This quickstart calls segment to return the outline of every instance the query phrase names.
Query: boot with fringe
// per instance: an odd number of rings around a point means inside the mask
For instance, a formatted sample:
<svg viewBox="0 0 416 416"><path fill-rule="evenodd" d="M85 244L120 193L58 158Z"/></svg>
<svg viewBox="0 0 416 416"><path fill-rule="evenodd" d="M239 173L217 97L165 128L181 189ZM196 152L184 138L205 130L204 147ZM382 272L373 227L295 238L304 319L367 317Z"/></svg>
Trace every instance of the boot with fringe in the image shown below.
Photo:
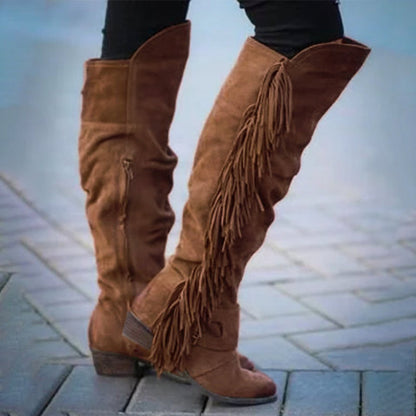
<svg viewBox="0 0 416 416"><path fill-rule="evenodd" d="M263 243L268 228L274 219L274 205L286 195L293 177L299 172L302 152L308 144L319 120L336 100L364 62L369 52L369 47L345 37L334 41L311 46L289 59L251 38L247 40L235 65L222 88L201 134L189 183L189 198L184 210L182 230L177 250L165 267L133 302L127 317L123 333L130 340L151 350L150 360L158 371L177 371L186 373L202 392L219 400L235 404L258 404L276 399L275 385L264 373L247 371L241 367L236 356L236 347L238 340L238 309L237 293L247 262Z"/></svg>

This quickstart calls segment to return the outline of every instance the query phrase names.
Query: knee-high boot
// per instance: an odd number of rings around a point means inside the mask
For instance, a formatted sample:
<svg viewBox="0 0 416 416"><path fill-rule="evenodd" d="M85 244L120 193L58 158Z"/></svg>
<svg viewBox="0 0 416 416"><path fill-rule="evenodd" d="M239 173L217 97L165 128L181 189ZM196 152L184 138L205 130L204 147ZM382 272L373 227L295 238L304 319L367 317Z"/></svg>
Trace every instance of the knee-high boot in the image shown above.
<svg viewBox="0 0 416 416"><path fill-rule="evenodd" d="M172 175L178 159L168 146L168 132L173 117L178 90L188 56L190 23L186 22L166 29L158 33L141 46L129 60L107 60L93 59L86 62L79 143L79 164L82 188L87 192L86 212L94 242L100 294L89 324L89 342L96 370L100 374L118 375L135 374L137 369L137 360L146 361L149 353L122 336L122 329L129 303L165 265L164 252L168 233L173 225L174 215L168 201L168 195L172 187Z"/></svg>
<svg viewBox="0 0 416 416"><path fill-rule="evenodd" d="M250 38L245 44L235 65L219 94L201 135L189 184L189 198L184 211L182 232L176 252L165 267L139 296L134 299L124 327L124 334L136 343L151 348L151 361L158 370L183 370L207 393L221 400L239 404L260 403L275 399L275 388L271 380L261 373L248 372L239 365L235 352L238 336L238 313L237 292L247 262L264 240L267 229L274 219L273 206L286 195L293 177L299 172L302 152L310 141L315 128L321 117L335 101L364 62L369 52L366 46L347 38L308 47L290 60Z"/></svg>

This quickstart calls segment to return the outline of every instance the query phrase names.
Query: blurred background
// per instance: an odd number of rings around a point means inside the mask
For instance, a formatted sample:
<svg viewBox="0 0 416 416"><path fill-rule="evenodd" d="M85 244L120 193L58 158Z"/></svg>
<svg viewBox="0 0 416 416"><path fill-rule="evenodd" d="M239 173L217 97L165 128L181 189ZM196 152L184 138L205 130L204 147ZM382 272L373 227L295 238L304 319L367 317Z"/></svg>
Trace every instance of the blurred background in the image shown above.
<svg viewBox="0 0 416 416"><path fill-rule="evenodd" d="M105 9L105 0L0 0L0 116L1 134L0 171L24 189L25 194L41 206L58 204L62 195L81 201L83 196L79 186L77 167L77 141L84 60L99 56ZM344 195L387 198L411 206L415 206L414 182L416 177L416 143L414 136L416 129L416 26L414 22L416 4L415 0L341 0L341 7L346 35L370 45L372 52L366 64L340 100L320 123L313 142L304 155L302 175L295 179L291 194L307 199L310 194L334 195L340 193ZM176 116L171 131L171 144L181 159L176 174L176 184L172 198L174 207L179 214L186 194L186 181L198 135L220 86L233 63L244 40L253 30L244 13L233 0L192 0L188 16L193 23L191 53L179 98Z"/></svg>

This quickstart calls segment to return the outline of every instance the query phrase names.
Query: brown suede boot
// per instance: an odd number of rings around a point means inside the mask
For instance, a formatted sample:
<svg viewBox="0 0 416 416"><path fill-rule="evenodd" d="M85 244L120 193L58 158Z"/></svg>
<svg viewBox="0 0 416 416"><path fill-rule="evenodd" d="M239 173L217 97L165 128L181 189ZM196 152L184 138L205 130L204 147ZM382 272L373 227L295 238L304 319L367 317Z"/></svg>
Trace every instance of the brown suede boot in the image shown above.
<svg viewBox="0 0 416 416"><path fill-rule="evenodd" d="M176 98L188 54L190 22L164 29L150 39L128 60L91 60L86 63L86 77L83 92L82 122L79 144L81 179L83 188L87 191L87 215L94 239L101 294L90 321L89 340L95 367L99 374L116 375L135 374L139 369L136 362L147 363L148 352L121 336L128 304L164 266L164 254L167 237L174 220L174 214L169 205L168 196L172 186L172 173L177 161L176 156L168 146L168 132L173 116ZM253 363L241 354L240 361L243 368L254 369Z"/></svg>
<svg viewBox="0 0 416 416"><path fill-rule="evenodd" d="M185 371L203 391L217 399L238 404L253 404L275 399L274 383L260 372L249 372L240 367L235 351L238 337L238 314L237 291L243 275L246 263L263 242L268 228L274 218L274 204L284 197L293 178L299 172L301 155L311 138L318 121L335 101L364 62L369 52L366 46L347 38L312 46L302 51L292 59L288 59L250 38L246 43L234 68L223 86L205 126L198 147L190 183L190 195L184 212L182 233L177 251L162 271L133 302L125 324L124 335L140 345L151 346L151 361L159 371Z"/></svg>
<svg viewBox="0 0 416 416"><path fill-rule="evenodd" d="M137 370L137 360L146 361L149 353L122 336L122 329L129 303L164 266L164 253L167 236L174 221L174 214L168 202L168 195L172 187L172 174L178 159L168 145L168 132L173 117L178 89L181 81L189 50L190 22L185 22L168 28L158 33L141 46L129 60L104 60L94 59L86 62L79 144L79 159L82 188L87 192L86 211L94 242L100 292L97 304L91 316L88 334L95 367L98 374L117 375L135 374Z"/></svg>

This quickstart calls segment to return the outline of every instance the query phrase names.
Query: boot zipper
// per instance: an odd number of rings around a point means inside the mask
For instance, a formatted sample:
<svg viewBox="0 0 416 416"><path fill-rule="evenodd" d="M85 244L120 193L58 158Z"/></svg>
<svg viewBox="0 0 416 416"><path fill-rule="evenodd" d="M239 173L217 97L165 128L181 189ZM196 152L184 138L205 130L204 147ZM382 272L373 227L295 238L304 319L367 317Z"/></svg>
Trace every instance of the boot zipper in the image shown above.
<svg viewBox="0 0 416 416"><path fill-rule="evenodd" d="M120 220L120 225L122 230L124 242L125 273L128 281L132 281L132 276L129 261L129 249L128 238L126 230L128 199L131 180L134 178L132 167L132 160L125 158L122 162L124 173L124 188L122 204L122 210Z"/></svg>

